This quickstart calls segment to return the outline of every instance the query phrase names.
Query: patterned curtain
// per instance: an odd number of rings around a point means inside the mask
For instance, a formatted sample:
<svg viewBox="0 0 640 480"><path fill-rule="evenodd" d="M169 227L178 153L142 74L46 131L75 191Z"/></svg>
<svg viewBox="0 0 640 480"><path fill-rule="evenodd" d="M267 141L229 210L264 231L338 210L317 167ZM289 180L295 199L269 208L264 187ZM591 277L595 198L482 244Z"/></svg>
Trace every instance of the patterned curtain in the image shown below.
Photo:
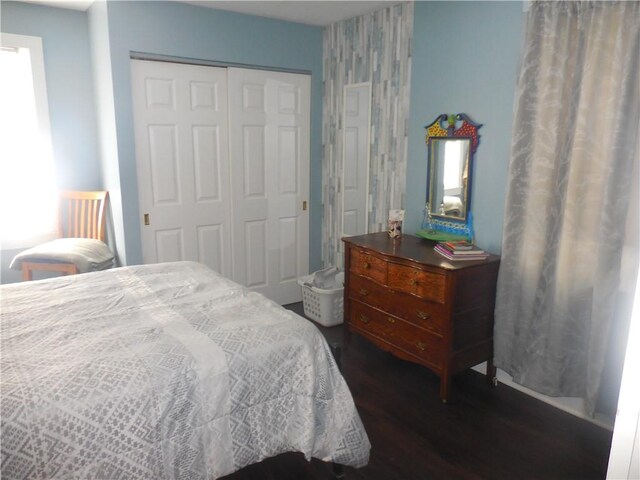
<svg viewBox="0 0 640 480"><path fill-rule="evenodd" d="M514 381L546 395L584 397L588 411L592 414L600 383L610 329L617 301L626 224L635 163L637 159L640 98L640 2L539 2L533 3L528 14L524 52L518 84L503 238L502 263L498 284L495 336L495 359L497 366L513 376Z"/></svg>

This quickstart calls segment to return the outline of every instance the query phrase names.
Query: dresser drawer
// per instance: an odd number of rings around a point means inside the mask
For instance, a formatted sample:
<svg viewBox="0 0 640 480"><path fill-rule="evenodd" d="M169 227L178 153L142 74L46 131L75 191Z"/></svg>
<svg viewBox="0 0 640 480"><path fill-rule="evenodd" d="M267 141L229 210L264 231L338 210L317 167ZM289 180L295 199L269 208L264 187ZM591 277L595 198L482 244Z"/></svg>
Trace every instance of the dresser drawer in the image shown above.
<svg viewBox="0 0 640 480"><path fill-rule="evenodd" d="M382 284L386 284L387 280L387 262L381 258L371 254L368 250L351 249L351 260L350 271L358 275L372 279Z"/></svg>
<svg viewBox="0 0 640 480"><path fill-rule="evenodd" d="M349 298L353 299L377 308L384 310L390 309L395 300L393 294L385 287L369 279L350 273L349 276Z"/></svg>
<svg viewBox="0 0 640 480"><path fill-rule="evenodd" d="M440 303L445 303L445 287L446 279L445 275L436 274L404 265L389 263L388 268L388 286L392 289L412 294L422 298Z"/></svg>
<svg viewBox="0 0 640 480"><path fill-rule="evenodd" d="M446 312L443 304L426 301L403 293L394 292L383 286L366 278L350 273L349 278L349 298L388 312L392 315L403 319L420 327L442 334L444 330Z"/></svg>
<svg viewBox="0 0 640 480"><path fill-rule="evenodd" d="M408 321L410 323L432 331L440 335L444 334L447 315L445 305L427 301L405 294L399 293L392 296L392 301L388 303L386 310L393 315Z"/></svg>
<svg viewBox="0 0 640 480"><path fill-rule="evenodd" d="M352 301L350 323L355 329L372 335L383 340L407 353L415 356L435 367L439 367L443 364L442 360L443 354L443 342L442 337L425 330L420 329L402 320L356 301Z"/></svg>
<svg viewBox="0 0 640 480"><path fill-rule="evenodd" d="M398 320L393 317L354 300L351 305L351 313L350 324L357 328L366 331L386 340L391 343L394 343L395 330L394 325Z"/></svg>

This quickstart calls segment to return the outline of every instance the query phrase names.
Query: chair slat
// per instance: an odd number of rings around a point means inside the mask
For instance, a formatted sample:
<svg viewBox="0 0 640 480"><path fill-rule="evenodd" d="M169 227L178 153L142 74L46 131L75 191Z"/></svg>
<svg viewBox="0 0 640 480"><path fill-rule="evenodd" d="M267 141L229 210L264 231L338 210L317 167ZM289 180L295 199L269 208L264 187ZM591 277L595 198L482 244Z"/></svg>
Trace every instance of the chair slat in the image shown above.
<svg viewBox="0 0 640 480"><path fill-rule="evenodd" d="M89 202L89 211L88 215L89 219L88 224L88 230L87 235L91 238L95 238L94 226L95 222L94 223L94 218L95 212L94 214L95 206L95 201L91 200Z"/></svg>
<svg viewBox="0 0 640 480"><path fill-rule="evenodd" d="M72 208L73 206L72 202L68 202L67 205L67 211L68 211L66 223L66 228L64 232L63 231L61 236L70 236L71 225L71 221L73 212Z"/></svg>
<svg viewBox="0 0 640 480"><path fill-rule="evenodd" d="M60 237L92 238L104 241L105 229L105 222L106 218L104 214L108 197L108 192L74 192L69 191L61 193L61 204L59 217L60 233ZM62 209L62 203L67 203L66 207ZM66 219L64 213L66 210Z"/></svg>
<svg viewBox="0 0 640 480"><path fill-rule="evenodd" d="M82 237L86 237L87 217L86 218L87 213L86 212L88 204L88 200L82 200L80 201L81 209L81 213L79 223L80 236Z"/></svg>

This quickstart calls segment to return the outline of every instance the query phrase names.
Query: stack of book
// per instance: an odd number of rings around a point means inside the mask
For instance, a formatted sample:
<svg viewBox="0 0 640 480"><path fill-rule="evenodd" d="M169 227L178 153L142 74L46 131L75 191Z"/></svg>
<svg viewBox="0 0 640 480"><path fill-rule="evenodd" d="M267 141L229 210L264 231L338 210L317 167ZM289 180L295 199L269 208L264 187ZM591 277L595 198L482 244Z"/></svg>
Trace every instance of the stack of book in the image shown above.
<svg viewBox="0 0 640 480"><path fill-rule="evenodd" d="M488 253L474 245L472 242L463 240L459 241L448 241L438 242L434 249L438 253L448 259L454 261L459 261L482 260L486 259L489 255Z"/></svg>

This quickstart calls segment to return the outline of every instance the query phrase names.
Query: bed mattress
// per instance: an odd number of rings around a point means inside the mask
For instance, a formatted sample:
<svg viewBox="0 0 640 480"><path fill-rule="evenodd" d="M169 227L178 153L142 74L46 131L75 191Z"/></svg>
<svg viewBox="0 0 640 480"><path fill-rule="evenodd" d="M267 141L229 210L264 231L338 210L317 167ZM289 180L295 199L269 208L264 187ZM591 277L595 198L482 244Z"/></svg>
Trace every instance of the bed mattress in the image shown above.
<svg viewBox="0 0 640 480"><path fill-rule="evenodd" d="M195 262L172 263L118 268L113 270L3 286L0 291L2 308L0 321L2 478L85 478L214 479L264 459L287 451L298 451L307 456L357 467L367 464L370 445L349 391L320 332L311 323Z"/></svg>

